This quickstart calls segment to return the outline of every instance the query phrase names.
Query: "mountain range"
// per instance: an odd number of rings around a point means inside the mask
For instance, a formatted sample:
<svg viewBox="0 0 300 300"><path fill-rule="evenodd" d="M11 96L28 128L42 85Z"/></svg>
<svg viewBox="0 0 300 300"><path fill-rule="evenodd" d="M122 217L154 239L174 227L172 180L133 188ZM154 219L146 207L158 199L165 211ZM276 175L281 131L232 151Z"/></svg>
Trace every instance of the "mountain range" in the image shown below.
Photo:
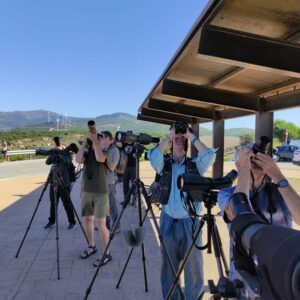
<svg viewBox="0 0 300 300"><path fill-rule="evenodd" d="M43 110L36 110L34 111L24 111L0 112L0 131L6 131L19 130L26 131L31 130L38 131L67 130L71 131L76 130L87 130L87 123L91 118L87 118L64 116L57 113ZM135 116L124 113L115 113L108 115L102 115L92 119L94 120L98 129L105 130L109 130L113 132L130 130L136 133L142 132L149 133L158 133L162 134L168 132L170 126L138 120ZM254 133L254 129L244 128L234 128L225 130L225 136L234 136L238 137L241 133ZM201 127L200 132L201 136L211 135L212 134L211 130Z"/></svg>

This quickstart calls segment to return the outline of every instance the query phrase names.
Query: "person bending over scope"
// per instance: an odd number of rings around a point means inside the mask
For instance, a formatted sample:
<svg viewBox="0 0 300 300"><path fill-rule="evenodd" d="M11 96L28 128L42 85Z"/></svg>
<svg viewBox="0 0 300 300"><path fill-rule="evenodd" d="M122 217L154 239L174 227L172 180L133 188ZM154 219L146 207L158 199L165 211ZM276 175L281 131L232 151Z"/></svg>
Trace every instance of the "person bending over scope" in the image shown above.
<svg viewBox="0 0 300 300"><path fill-rule="evenodd" d="M62 157L62 161L58 165L63 178L63 180L66 190L65 190L63 186L59 185L58 184L57 199L61 198L65 210L68 218L69 224L68 229L72 229L76 227L76 223L73 209L72 205L69 200L69 196L65 194L71 192L71 183L68 168L71 163L72 165L72 159L71 155L67 155ZM50 215L48 219L48 223L43 227L46 229L51 228L55 223L55 200L54 193L53 178L50 178L50 187L49 191L50 203ZM55 145L54 149L64 150L66 147L60 143L59 137L54 137L54 141ZM46 159L46 164L49 165L55 163L55 159L52 154Z"/></svg>
<svg viewBox="0 0 300 300"><path fill-rule="evenodd" d="M253 153L253 144L247 144L246 146L238 147L234 152L235 161L239 174L237 186L224 189L218 193L218 203L224 219L226 223L230 223L233 218L233 214L229 204L229 199L232 194L242 192L246 194L255 213L263 219L266 223L288 227L292 227L292 219L300 226L300 197L290 185L276 164L270 156L262 152ZM230 280L235 279L235 270L233 262L232 241L230 241L230 255L231 259L230 272ZM267 175L271 178L273 182L266 181Z"/></svg>

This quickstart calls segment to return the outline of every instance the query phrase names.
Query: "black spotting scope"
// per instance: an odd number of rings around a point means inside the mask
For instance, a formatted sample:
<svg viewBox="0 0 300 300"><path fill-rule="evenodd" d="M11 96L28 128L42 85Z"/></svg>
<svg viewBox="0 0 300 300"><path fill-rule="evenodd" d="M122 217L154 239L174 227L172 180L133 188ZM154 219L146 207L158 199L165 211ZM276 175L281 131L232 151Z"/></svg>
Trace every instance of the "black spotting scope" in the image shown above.
<svg viewBox="0 0 300 300"><path fill-rule="evenodd" d="M133 134L132 131L122 132L123 131L118 131L117 133L116 131L115 139L117 142L121 142L127 144L139 143L145 145L147 145L151 143L158 143L160 142L160 138L156 137L153 137L147 134L143 133L137 134Z"/></svg>
<svg viewBox="0 0 300 300"><path fill-rule="evenodd" d="M178 189L184 192L205 191L215 190L219 190L231 186L233 182L236 178L238 174L236 170L231 170L228 174L223 177L219 178L215 178L204 177L200 175L194 174L189 173L180 175L177 179L177 183Z"/></svg>

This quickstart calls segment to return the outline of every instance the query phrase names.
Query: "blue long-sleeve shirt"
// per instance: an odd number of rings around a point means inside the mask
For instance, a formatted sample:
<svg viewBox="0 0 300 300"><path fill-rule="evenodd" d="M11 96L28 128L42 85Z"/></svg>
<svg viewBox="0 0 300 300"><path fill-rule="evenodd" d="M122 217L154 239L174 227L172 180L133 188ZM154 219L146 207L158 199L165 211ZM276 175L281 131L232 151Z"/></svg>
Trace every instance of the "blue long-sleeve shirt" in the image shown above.
<svg viewBox="0 0 300 300"><path fill-rule="evenodd" d="M175 219L181 219L188 218L189 216L183 205L181 200L180 191L177 186L177 177L180 175L185 173L185 158L179 163L176 162L172 163L172 176L171 189L167 205L164 205L163 208L164 212L170 216ZM216 149L209 149L208 151L199 153L193 160L196 164L199 174L202 176L209 166L214 162ZM148 155L151 164L157 173L161 175L164 167L164 156L156 146L155 148L151 149ZM198 214L201 210L201 204L197 202L196 207ZM186 198L186 193L184 193L184 197Z"/></svg>

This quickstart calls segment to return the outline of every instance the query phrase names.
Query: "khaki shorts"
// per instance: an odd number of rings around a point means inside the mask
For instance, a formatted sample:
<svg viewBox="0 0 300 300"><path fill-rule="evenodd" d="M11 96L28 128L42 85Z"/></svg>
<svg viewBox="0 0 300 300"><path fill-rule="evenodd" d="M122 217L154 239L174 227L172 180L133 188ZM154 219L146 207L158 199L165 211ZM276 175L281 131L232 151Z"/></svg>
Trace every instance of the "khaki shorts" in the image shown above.
<svg viewBox="0 0 300 300"><path fill-rule="evenodd" d="M95 216L97 219L104 218L108 215L109 215L109 203L108 194L106 193L100 193L82 192L81 195L81 215L84 216Z"/></svg>

